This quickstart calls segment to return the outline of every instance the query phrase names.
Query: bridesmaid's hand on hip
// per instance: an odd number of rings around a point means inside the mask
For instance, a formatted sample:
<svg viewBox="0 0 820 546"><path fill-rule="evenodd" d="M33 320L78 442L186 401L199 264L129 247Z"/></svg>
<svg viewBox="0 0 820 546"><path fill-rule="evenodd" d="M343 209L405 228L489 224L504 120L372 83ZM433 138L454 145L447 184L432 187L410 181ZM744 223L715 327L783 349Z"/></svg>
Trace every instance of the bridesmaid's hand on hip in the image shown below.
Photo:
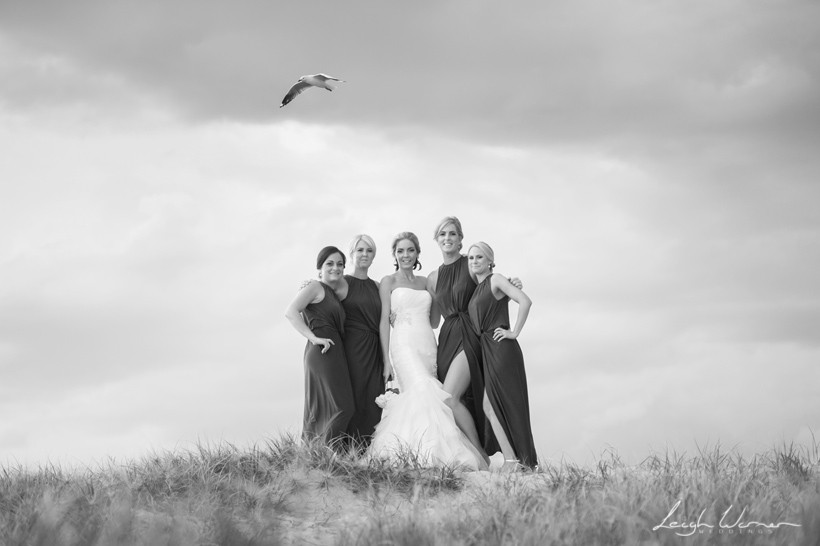
<svg viewBox="0 0 820 546"><path fill-rule="evenodd" d="M504 339L513 339L513 340L517 338L517 334L516 334L510 330L504 329L499 327L494 330L493 338L497 343Z"/></svg>
<svg viewBox="0 0 820 546"><path fill-rule="evenodd" d="M322 347L321 353L324 354L330 349L330 347L334 345L334 343L331 339L327 338L318 338L318 337L310 342L314 345L321 345Z"/></svg>

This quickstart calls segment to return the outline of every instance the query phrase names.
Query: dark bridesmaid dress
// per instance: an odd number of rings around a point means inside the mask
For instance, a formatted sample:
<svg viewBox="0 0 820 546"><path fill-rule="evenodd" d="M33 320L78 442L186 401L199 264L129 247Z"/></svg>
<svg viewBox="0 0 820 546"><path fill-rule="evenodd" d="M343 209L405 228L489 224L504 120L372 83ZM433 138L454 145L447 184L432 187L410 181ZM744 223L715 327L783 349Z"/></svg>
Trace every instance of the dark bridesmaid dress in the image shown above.
<svg viewBox="0 0 820 546"><path fill-rule="evenodd" d="M537 466L537 459L531 427L526 376L522 352L518 340L504 339L498 342L493 339L493 332L499 327L509 330L510 324L507 296L498 301L493 294L490 283L491 274L475 290L469 305L469 314L472 326L480 338L486 392L493 408L521 464L531 468Z"/></svg>
<svg viewBox="0 0 820 546"><path fill-rule="evenodd" d="M348 433L353 439L366 445L369 443L375 427L381 419L382 410L375 402L376 397L382 394L384 390L383 371L384 367L379 335L379 323L381 311L381 302L377 283L371 279L360 279L346 274L348 289L347 297L341 302L345 310L344 335L344 344L349 370L353 396L356 408L348 427Z"/></svg>
<svg viewBox="0 0 820 546"><path fill-rule="evenodd" d="M345 315L344 310L335 292L324 283L320 283L324 290L325 296L321 302L308 304L304 311L304 317L311 331L318 337L331 339L334 343L326 353L322 354L322 346L307 343L304 354L305 366L305 401L303 427L303 435L306 439L319 438L328 443L332 442L345 436L349 422L354 412L354 403L345 351L342 340L343 327Z"/></svg>
<svg viewBox="0 0 820 546"><path fill-rule="evenodd" d="M473 417L479 437L485 450L490 454L498 449L489 424L480 408L484 390L481 360L481 349L479 341L472 328L467 310L472 294L477 286L468 271L468 258L463 256L451 264L444 264L439 267L436 285L436 299L444 319L438 338L437 371L438 379L443 383L454 358L463 350L467 358L471 377L471 385L465 394L463 401Z"/></svg>

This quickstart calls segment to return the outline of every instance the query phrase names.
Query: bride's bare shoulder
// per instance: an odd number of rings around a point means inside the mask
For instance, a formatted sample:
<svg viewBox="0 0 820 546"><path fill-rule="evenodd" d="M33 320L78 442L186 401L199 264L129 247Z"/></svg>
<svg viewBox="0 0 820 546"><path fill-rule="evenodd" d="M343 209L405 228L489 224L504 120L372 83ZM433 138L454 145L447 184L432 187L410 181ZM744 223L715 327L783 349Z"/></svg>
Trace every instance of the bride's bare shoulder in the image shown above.
<svg viewBox="0 0 820 546"><path fill-rule="evenodd" d="M414 285L423 289L426 289L428 282L428 278L422 275L416 275L414 281Z"/></svg>

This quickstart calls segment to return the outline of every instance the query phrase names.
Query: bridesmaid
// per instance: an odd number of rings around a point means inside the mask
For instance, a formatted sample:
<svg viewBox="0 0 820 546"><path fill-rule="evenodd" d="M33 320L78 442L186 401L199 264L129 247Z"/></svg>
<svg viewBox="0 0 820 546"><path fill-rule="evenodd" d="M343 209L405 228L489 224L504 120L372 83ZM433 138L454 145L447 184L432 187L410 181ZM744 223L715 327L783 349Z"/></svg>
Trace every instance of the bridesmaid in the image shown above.
<svg viewBox="0 0 820 546"><path fill-rule="evenodd" d="M359 448L365 448L369 444L376 425L380 422L382 411L374 399L384 392L383 374L384 366L379 337L379 324L381 312L381 303L378 283L368 277L368 272L376 253L376 246L374 241L369 235L361 234L354 237L350 245L350 256L354 268L353 275L344 275L344 284L337 293L341 299L345 311L344 334L344 344L349 370L353 396L356 406L347 431Z"/></svg>
<svg viewBox="0 0 820 546"><path fill-rule="evenodd" d="M530 298L503 276L493 273L494 263L494 252L485 242L478 242L469 247L468 256L471 271L478 283L468 306L472 327L479 336L483 363L485 392L483 398L483 406L505 458L504 468L514 467L519 464L532 469L538 464L531 428L526 376L522 352L516 339L526 322L531 305ZM510 298L518 304L518 313L514 328L510 326L508 303Z"/></svg>
<svg viewBox="0 0 820 546"><path fill-rule="evenodd" d="M467 307L476 285L468 270L467 256L461 255L463 233L461 223L458 218L452 216L442 219L433 235L442 252L443 264L428 276L428 290L435 295L436 303L445 319L439 333L437 360L437 374L445 389L452 397L452 409L458 425L473 443L489 452L496 452L496 446L485 424L483 412L477 411L474 400L482 400L484 388L481 376L480 345L470 326ZM433 327L438 325L438 316ZM460 400L466 394L465 401Z"/></svg>
<svg viewBox="0 0 820 546"><path fill-rule="evenodd" d="M311 281L299 291L287 310L285 315L296 330L308 340L304 353L305 375L305 400L303 430L303 439L310 440L315 438L332 445L345 444L348 425L354 412L354 402L345 351L341 338L345 317L344 310L335 292L343 281L345 255L336 247L328 246L320 251L317 260L320 281Z"/></svg>

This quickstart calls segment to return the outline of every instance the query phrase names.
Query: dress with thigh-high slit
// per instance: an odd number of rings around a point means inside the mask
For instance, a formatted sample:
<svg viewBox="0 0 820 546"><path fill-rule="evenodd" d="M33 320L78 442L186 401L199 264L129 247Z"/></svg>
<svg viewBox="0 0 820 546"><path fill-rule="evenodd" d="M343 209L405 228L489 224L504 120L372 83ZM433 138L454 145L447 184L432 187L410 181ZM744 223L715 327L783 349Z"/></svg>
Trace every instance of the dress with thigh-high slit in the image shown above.
<svg viewBox="0 0 820 546"><path fill-rule="evenodd" d="M531 427L526 376L522 351L517 340L511 339L493 340L495 328L510 329L508 303L510 299L506 296L499 300L494 296L490 284L491 274L475 290L469 304L469 313L472 327L480 338L486 392L493 409L520 462L524 465L532 468L537 465L537 457Z"/></svg>
<svg viewBox="0 0 820 546"><path fill-rule="evenodd" d="M471 378L471 383L463 398L463 402L471 414L484 449L489 453L496 452L497 446L494 436L481 408L484 390L481 361L481 351L479 342L472 329L467 309L471 297L476 287L476 283L469 274L467 256L462 256L451 264L444 264L439 267L436 285L436 301L444 318L439 334L437 358L437 373L439 380L443 383L454 359L463 350L467 359Z"/></svg>

